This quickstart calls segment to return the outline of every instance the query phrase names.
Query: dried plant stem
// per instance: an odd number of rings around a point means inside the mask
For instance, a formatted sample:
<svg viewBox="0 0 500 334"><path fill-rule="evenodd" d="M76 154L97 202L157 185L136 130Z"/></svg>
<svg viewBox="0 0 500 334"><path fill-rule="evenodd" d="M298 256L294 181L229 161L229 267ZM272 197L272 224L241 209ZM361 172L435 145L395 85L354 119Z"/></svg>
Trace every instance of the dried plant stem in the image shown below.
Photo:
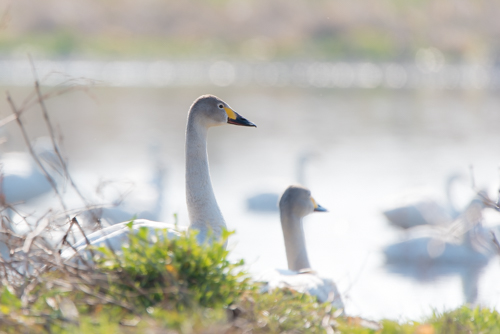
<svg viewBox="0 0 500 334"><path fill-rule="evenodd" d="M58 198L61 205L65 213L68 210L54 180L43 165L38 157L35 152L31 144L25 128L20 118L20 112L16 107L12 98L10 94L7 91L7 99L11 108L13 112L16 116L16 121L20 129L24 140L28 148L30 153L34 159L37 165L42 171L47 180L50 184L55 193ZM67 216L68 220L69 222L69 216Z"/></svg>

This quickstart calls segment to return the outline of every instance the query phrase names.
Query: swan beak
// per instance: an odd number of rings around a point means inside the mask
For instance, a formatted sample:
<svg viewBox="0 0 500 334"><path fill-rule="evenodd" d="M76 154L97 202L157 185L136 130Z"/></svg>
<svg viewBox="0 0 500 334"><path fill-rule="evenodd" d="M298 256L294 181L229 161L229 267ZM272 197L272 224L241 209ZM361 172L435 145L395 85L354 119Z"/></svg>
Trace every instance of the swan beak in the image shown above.
<svg viewBox="0 0 500 334"><path fill-rule="evenodd" d="M314 211L319 212L328 212L328 210L320 205L316 203L316 201L311 196L311 200L312 202L314 207Z"/></svg>
<svg viewBox="0 0 500 334"><path fill-rule="evenodd" d="M320 205L318 204L316 208L314 208L314 211L319 212L328 212L328 210Z"/></svg>
<svg viewBox="0 0 500 334"><path fill-rule="evenodd" d="M257 127L255 124L240 115L231 109L227 107L224 108L228 116L228 118L227 123L235 125L246 126L253 127Z"/></svg>

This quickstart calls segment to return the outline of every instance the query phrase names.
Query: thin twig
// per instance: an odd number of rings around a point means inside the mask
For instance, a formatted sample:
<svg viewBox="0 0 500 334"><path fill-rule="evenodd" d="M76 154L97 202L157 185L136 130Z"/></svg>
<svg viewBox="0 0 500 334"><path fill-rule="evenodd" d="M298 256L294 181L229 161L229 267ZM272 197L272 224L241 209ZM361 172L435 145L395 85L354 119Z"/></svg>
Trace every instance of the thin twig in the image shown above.
<svg viewBox="0 0 500 334"><path fill-rule="evenodd" d="M27 144L28 148L38 167L42 170L44 175L50 184L59 200L62 206L64 211L67 211L66 206L54 180L45 168L36 154L31 144L25 128L19 116L19 112L14 103L9 93L7 91L7 99L10 105L12 110L16 116L16 120L21 131L26 144ZM67 218L69 219L69 215Z"/></svg>
<svg viewBox="0 0 500 334"><path fill-rule="evenodd" d="M490 232L492 236L493 242L496 246L497 248L497 250L500 254L500 244L497 238L495 233L492 231L490 231Z"/></svg>
<svg viewBox="0 0 500 334"><path fill-rule="evenodd" d="M64 172L65 177L69 180L72 187L83 202L87 206L91 205L90 204L83 195L72 178L68 170L66 162L63 158L58 145L55 138L55 132L51 123L47 109L44 100L43 96L41 92L38 77L34 63L30 54L29 58L32 69L33 75L35 79L35 90L38 98L38 102L41 108L42 112L50 137L53 149L57 157ZM91 210L90 212L94 221L96 221L99 225L101 227L99 218Z"/></svg>

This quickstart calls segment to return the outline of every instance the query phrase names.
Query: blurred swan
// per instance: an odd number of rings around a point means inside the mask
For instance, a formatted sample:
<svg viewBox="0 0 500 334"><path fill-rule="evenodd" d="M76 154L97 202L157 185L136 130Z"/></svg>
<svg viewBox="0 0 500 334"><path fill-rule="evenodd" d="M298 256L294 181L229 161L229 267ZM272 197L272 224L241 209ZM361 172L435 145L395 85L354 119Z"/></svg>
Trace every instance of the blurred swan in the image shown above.
<svg viewBox="0 0 500 334"><path fill-rule="evenodd" d="M328 211L314 201L309 190L301 186L290 186L284 192L279 202L280 215L285 245L288 266L288 270L275 270L264 274L259 280L266 282L264 291L268 291L276 288L289 288L302 293L307 293L316 296L319 302L330 302L336 308L344 308L342 300L335 283L330 279L321 278L311 269L307 253L302 222L302 218L316 211L323 212Z"/></svg>
<svg viewBox="0 0 500 334"><path fill-rule="evenodd" d="M52 189L50 183L35 162L31 154L24 152L10 152L2 154L0 162L2 178L1 179L1 193L4 197L6 204L15 204L24 203L32 199L48 192ZM51 174L54 180L58 180L53 176L62 174L61 169L61 164L53 150L49 138L41 137L32 142L32 146L36 155L47 169Z"/></svg>
<svg viewBox="0 0 500 334"><path fill-rule="evenodd" d="M0 162L0 205L5 207L3 222L5 226L13 231L16 229L13 223L14 213L10 207L23 204L28 204L34 199L51 192L53 188L46 176L39 167L30 153L22 152L10 152L2 154ZM49 138L41 137L32 142L33 151L56 185L60 185L63 180L63 166L53 149L52 143Z"/></svg>
<svg viewBox="0 0 500 334"><path fill-rule="evenodd" d="M164 197L164 184L166 169L164 165L157 156L157 150L155 146L154 151L154 158L157 160L153 178L135 195L136 199L139 196L150 198L152 199L145 203L150 207L146 210L138 210L138 205L131 204L130 202L120 203L110 207L101 207L81 212L77 212L77 218L79 222L83 221L85 226L93 224L98 220L109 225L113 225L120 222L129 221L134 218L151 220L156 221L160 219L163 207ZM155 196L147 196L146 191L152 192Z"/></svg>
<svg viewBox="0 0 500 334"><path fill-rule="evenodd" d="M462 177L457 174L453 174L447 178L445 188L448 206L444 207L435 200L430 198L426 198L418 194L414 194L412 199L403 204L384 211L383 213L391 225L405 229L411 228L416 226L425 225L449 225L460 215L460 211L455 204L452 192L453 188Z"/></svg>
<svg viewBox="0 0 500 334"><path fill-rule="evenodd" d="M247 207L249 211L262 212L277 212L278 208L279 194L271 192L266 192L264 193L260 193L252 196L247 199ZM296 164L296 182L301 185L306 186L306 167L309 162L312 158L317 155L313 152L309 151L305 151L300 154L297 159Z"/></svg>
<svg viewBox="0 0 500 334"><path fill-rule="evenodd" d="M3 176L1 182L2 192L6 203L11 204L25 203L27 201L50 191L51 186L44 174L39 169L35 164L31 155L23 152L10 152L2 155L1 163Z"/></svg>
<svg viewBox="0 0 500 334"><path fill-rule="evenodd" d="M198 98L191 106L188 115L186 134L186 198L190 224L190 228L198 231L197 239L200 243L204 242L210 230L215 238L219 238L226 225L213 192L210 176L207 153L207 140L208 130L212 127L229 124L252 127L257 126L238 114L225 102L212 95L205 95ZM87 237L93 245L108 245L118 251L127 237L129 230L128 226L129 222L123 222L92 233ZM167 229L170 237L178 234L179 228L174 224L144 220L136 220L134 224L134 229L144 226L152 230L160 228ZM82 240L73 246L78 252L87 246L86 240ZM74 253L73 249L67 249L62 254L63 258L70 258Z"/></svg>
<svg viewBox="0 0 500 334"><path fill-rule="evenodd" d="M460 217L452 224L448 226L418 226L407 230L406 240L396 243L385 248L384 251L387 263L391 264L404 263L416 263L422 265L440 264L449 265L463 264L478 265L485 265L493 255L495 255L496 246L493 239L491 230L482 226L482 212L484 208L484 201L479 195L468 207Z"/></svg>

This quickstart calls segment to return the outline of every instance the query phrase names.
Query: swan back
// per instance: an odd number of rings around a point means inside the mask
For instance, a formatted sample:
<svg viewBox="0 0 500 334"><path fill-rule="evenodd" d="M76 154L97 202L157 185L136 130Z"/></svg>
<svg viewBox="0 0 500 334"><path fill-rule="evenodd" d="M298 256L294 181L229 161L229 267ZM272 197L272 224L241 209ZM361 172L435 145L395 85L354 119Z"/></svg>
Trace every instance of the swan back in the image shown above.
<svg viewBox="0 0 500 334"><path fill-rule="evenodd" d="M300 272L287 270L276 269L271 271L265 272L258 277L258 281L262 281L268 283L263 286L262 291L265 292L271 291L277 288L280 289L292 289L300 293L304 293L316 296L320 303L328 302L338 309L343 309L344 307L341 296L336 285L333 280L326 278L319 277L315 272L307 271Z"/></svg>
<svg viewBox="0 0 500 334"><path fill-rule="evenodd" d="M144 227L148 228L149 235L152 237L157 229L166 229L168 238L173 238L179 236L181 231L186 231L185 227L170 223L151 221L144 219L137 219L132 221L133 222L128 221L109 226L94 232L81 239L70 248L66 248L61 254L62 259L71 259L78 251L80 253L86 249L88 244L98 247L105 246L115 251L120 251L124 244L128 242L130 232L132 231L137 232L140 228ZM86 254L88 258L91 258L90 254Z"/></svg>

